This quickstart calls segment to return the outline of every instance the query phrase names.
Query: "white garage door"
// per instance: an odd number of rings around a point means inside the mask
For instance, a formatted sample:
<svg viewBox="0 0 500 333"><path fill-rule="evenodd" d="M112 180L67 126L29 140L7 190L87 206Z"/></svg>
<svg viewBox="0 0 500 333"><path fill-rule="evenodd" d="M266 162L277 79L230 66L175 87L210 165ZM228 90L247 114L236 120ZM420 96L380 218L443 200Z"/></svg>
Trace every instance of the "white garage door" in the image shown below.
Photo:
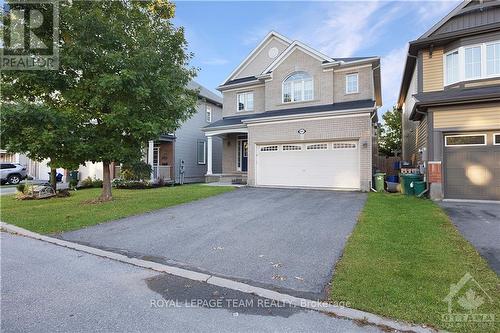
<svg viewBox="0 0 500 333"><path fill-rule="evenodd" d="M257 185L268 186L289 186L312 187L320 187L346 189L360 189L359 150L358 141L327 142L300 144L295 143L272 145L260 145L256 147L256 179Z"/></svg>

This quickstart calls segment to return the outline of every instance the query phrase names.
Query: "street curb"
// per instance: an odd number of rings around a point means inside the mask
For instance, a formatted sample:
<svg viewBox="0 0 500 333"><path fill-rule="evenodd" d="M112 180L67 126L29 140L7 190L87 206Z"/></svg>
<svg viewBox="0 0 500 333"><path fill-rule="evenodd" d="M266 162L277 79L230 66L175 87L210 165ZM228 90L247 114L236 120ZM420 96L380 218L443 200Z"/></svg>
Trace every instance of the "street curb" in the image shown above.
<svg viewBox="0 0 500 333"><path fill-rule="evenodd" d="M311 300L297 297L271 290L253 286L248 284L228 279L171 266L135 258L131 258L124 255L95 248L39 234L4 222L0 222L0 229L10 233L16 234L50 243L101 257L168 274L193 280L207 283L212 285L259 296L270 300L320 312L357 321L366 324L370 324L385 328L406 332L427 333L434 333L438 331L431 328L397 321L367 312L350 308L335 305L325 302Z"/></svg>

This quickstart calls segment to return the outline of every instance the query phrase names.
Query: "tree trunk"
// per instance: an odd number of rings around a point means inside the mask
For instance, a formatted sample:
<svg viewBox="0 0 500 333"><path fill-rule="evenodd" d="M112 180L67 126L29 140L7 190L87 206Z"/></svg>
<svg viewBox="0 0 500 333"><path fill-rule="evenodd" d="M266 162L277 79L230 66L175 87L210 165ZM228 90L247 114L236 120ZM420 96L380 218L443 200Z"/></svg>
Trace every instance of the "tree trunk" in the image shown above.
<svg viewBox="0 0 500 333"><path fill-rule="evenodd" d="M110 163L107 161L103 161L103 186L101 195L100 200L103 201L108 201L112 200L111 186L111 182Z"/></svg>
<svg viewBox="0 0 500 333"><path fill-rule="evenodd" d="M56 168L51 168L50 171L50 183L52 188L56 191L57 183L56 179L56 175L57 171Z"/></svg>

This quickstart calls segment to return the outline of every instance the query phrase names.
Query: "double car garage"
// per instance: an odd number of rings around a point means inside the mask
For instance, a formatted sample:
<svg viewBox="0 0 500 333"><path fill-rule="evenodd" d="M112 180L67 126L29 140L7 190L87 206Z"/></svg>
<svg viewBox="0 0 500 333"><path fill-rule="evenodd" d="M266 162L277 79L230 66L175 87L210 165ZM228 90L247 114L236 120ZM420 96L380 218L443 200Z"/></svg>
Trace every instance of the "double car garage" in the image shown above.
<svg viewBox="0 0 500 333"><path fill-rule="evenodd" d="M293 142L280 144L256 145L256 186L279 186L325 188L352 190L360 190L360 157L358 141L333 141L329 142L317 142L301 143Z"/></svg>

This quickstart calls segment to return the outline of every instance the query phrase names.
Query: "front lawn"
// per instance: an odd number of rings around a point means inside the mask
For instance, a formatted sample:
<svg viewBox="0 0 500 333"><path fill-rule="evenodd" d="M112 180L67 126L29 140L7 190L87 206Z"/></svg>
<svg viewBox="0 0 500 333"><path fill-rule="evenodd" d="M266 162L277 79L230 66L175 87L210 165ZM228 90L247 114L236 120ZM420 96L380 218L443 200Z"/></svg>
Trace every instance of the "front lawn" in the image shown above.
<svg viewBox="0 0 500 333"><path fill-rule="evenodd" d="M220 187L200 185L184 185L180 186L140 190L113 189L114 201L103 203L87 203L99 196L101 189L87 189L71 192L71 196L66 198L56 198L41 200L28 200L20 201L11 196L0 196L0 216L2 221L37 232L47 234L73 230L120 218L143 213L192 201L231 191L234 187Z"/></svg>
<svg viewBox="0 0 500 333"><path fill-rule="evenodd" d="M331 301L348 301L351 307L394 318L458 332L499 332L500 308L500 279L488 266L475 250L457 231L441 208L429 200L397 195L370 193L367 202L356 227L349 239L342 258L336 266L331 291ZM466 273L470 273L493 300L492 303L480 290L475 290L484 303L471 313L494 314L496 322L491 324L479 323L464 325L460 323L453 326L442 320L442 315L448 312L447 302L442 301L450 291L450 285L458 283ZM470 313L458 305L453 313Z"/></svg>

